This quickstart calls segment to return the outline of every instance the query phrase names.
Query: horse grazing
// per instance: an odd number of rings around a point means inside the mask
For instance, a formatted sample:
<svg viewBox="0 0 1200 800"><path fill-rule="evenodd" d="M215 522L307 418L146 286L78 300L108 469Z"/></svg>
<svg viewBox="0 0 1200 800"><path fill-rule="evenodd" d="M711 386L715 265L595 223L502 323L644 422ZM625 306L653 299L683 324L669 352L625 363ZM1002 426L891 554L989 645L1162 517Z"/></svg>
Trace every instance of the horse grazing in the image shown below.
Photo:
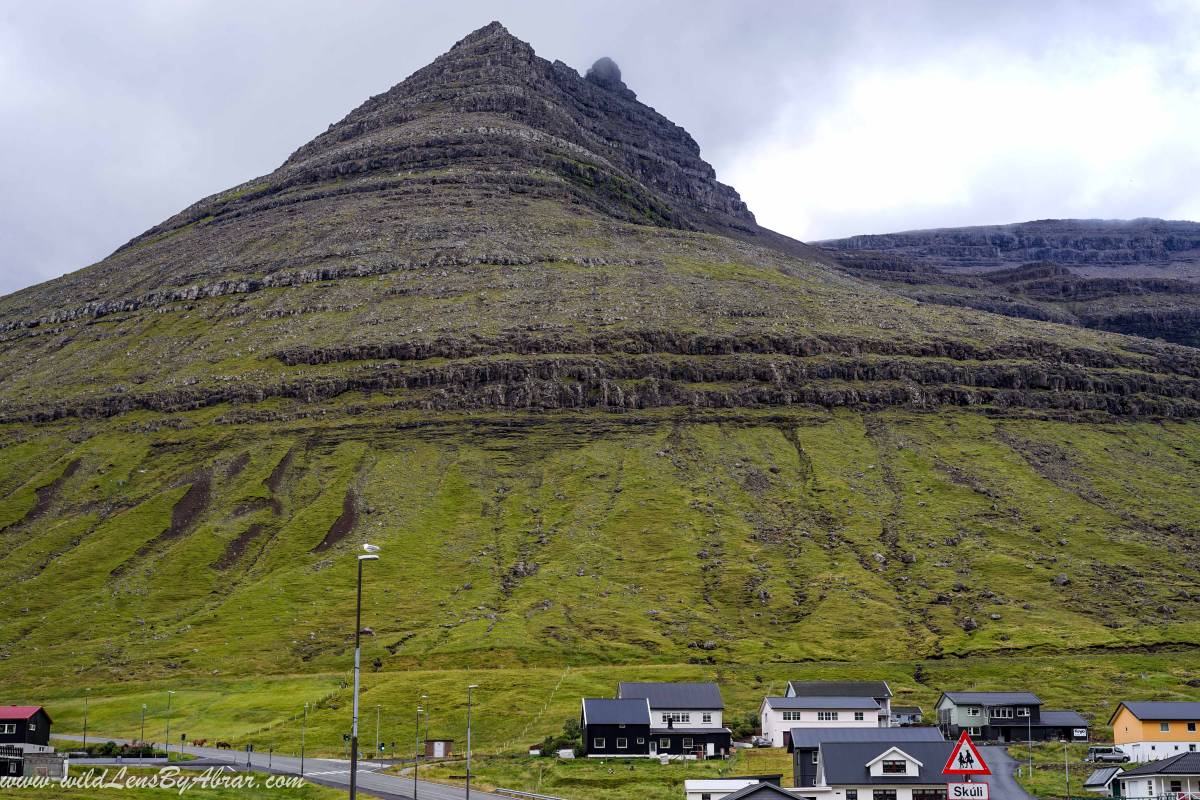
<svg viewBox="0 0 1200 800"><path fill-rule="evenodd" d="M219 749L225 749L227 750L232 748L231 744L227 742L219 741L214 745Z"/></svg>
<svg viewBox="0 0 1200 800"><path fill-rule="evenodd" d="M207 743L207 739L199 739L191 741L192 746L197 747L204 747Z"/></svg>

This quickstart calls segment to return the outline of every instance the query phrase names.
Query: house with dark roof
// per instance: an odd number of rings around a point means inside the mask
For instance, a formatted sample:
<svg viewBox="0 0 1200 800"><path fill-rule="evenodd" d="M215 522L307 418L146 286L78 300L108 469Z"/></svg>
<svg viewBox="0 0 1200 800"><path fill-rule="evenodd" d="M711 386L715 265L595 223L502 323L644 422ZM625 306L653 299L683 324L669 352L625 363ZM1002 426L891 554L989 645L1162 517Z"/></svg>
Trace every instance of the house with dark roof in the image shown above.
<svg viewBox="0 0 1200 800"><path fill-rule="evenodd" d="M1189 751L1124 771L1116 779L1121 787L1121 798L1170 798L1174 800L1193 800L1200 795L1200 752Z"/></svg>
<svg viewBox="0 0 1200 800"><path fill-rule="evenodd" d="M891 723L891 702L894 694L886 681L789 681L785 694L789 697L870 697L877 701L880 709L879 727L888 727Z"/></svg>
<svg viewBox="0 0 1200 800"><path fill-rule="evenodd" d="M989 741L1005 742L1058 740L1067 741L1088 741L1090 733L1090 723L1077 712L1065 710L1042 710L1042 700L1030 692L985 692L943 692L937 704L938 725L946 738L955 739L965 730L973 737Z"/></svg>
<svg viewBox="0 0 1200 800"><path fill-rule="evenodd" d="M724 706L719 687L714 683L621 682L618 687L618 697L622 699L645 699L649 704L651 719L649 755L695 755L699 757L724 757L732 752L732 733L723 723Z"/></svg>
<svg viewBox="0 0 1200 800"><path fill-rule="evenodd" d="M1194 752L1200 749L1200 702L1179 701L1122 701L1108 719L1114 733L1114 742L1135 762L1153 761L1181 753Z"/></svg>
<svg viewBox="0 0 1200 800"><path fill-rule="evenodd" d="M903 706L893 705L891 708L891 726L909 726L922 724L923 718L923 709L919 706Z"/></svg>
<svg viewBox="0 0 1200 800"><path fill-rule="evenodd" d="M0 706L0 746L19 749L26 752L51 752L49 745L50 731L52 720L42 706Z"/></svg>
<svg viewBox="0 0 1200 800"><path fill-rule="evenodd" d="M713 796L710 800L797 800L797 795L769 783L755 783L747 786L730 794L726 794L719 798Z"/></svg>
<svg viewBox="0 0 1200 800"><path fill-rule="evenodd" d="M645 698L614 699L604 698L584 698L582 702L580 722L583 736L583 750L586 757L646 757L651 755L649 744L651 721L649 705Z"/></svg>
<svg viewBox="0 0 1200 800"><path fill-rule="evenodd" d="M1084 782L1083 786L1084 790L1113 797L1120 797L1120 785L1116 778L1124 772L1123 768L1110 766L1094 770Z"/></svg>
<svg viewBox="0 0 1200 800"><path fill-rule="evenodd" d="M900 728L856 728L852 727L830 728L795 728L790 731L788 749L792 752L793 770L793 786L802 788L816 786L819 749L823 743L838 742L867 742L904 747L909 742L940 742L945 741L939 729L933 726Z"/></svg>
<svg viewBox="0 0 1200 800"><path fill-rule="evenodd" d="M818 727L843 727L880 728L880 707L878 701L869 696L800 696L778 697L767 696L761 703L759 712L762 734L775 747L786 747L791 730L795 728Z"/></svg>
<svg viewBox="0 0 1200 800"><path fill-rule="evenodd" d="M816 780L814 787L793 790L801 798L840 800L945 800L947 779L942 771L954 748L954 743L943 741L910 741L899 743L875 742L823 742L819 747Z"/></svg>

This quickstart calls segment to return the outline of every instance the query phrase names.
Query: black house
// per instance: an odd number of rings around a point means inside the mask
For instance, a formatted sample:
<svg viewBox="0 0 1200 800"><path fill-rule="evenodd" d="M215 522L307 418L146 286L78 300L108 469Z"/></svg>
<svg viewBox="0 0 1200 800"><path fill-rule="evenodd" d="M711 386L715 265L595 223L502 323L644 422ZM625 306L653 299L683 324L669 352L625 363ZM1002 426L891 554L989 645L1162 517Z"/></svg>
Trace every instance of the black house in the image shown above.
<svg viewBox="0 0 1200 800"><path fill-rule="evenodd" d="M724 757L732 753L732 733L723 723L724 704L717 683L620 682L617 695L622 699L645 698L649 703L651 718L650 740L648 754L652 756L666 755L694 756L701 758Z"/></svg>
<svg viewBox="0 0 1200 800"><path fill-rule="evenodd" d="M0 706L0 746L19 747L25 745L34 745L40 747L48 747L52 721L45 709L39 706Z"/></svg>
<svg viewBox="0 0 1200 800"><path fill-rule="evenodd" d="M583 734L584 754L588 757L647 757L650 753L650 711L648 701L643 698L615 699L598 698L586 698L582 700L581 723Z"/></svg>

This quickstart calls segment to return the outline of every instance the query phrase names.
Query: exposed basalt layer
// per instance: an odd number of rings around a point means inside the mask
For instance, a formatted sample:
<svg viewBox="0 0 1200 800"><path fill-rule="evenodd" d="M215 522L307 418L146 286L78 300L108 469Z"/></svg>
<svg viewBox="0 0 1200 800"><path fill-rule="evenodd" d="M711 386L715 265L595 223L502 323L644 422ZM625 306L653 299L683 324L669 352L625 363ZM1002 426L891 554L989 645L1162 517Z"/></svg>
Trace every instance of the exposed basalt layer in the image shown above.
<svg viewBox="0 0 1200 800"><path fill-rule="evenodd" d="M1195 346L1200 345L1200 223L1153 220L1114 221L1046 220L1016 225L922 231L854 237L820 243L852 275L887 286L922 302L969 308L1010 316L1083 326Z"/></svg>

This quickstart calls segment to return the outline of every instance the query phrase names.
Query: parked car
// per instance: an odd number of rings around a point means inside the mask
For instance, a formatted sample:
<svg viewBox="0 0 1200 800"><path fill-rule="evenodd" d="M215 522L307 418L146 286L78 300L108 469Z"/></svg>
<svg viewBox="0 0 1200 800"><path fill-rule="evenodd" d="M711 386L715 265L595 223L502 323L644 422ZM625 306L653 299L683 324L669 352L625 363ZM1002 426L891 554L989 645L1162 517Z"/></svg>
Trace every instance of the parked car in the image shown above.
<svg viewBox="0 0 1200 800"><path fill-rule="evenodd" d="M1086 760L1090 762L1102 763L1106 762L1123 763L1130 761L1130 757L1118 747L1112 746L1093 746L1088 749Z"/></svg>
<svg viewBox="0 0 1200 800"><path fill-rule="evenodd" d="M770 738L762 736L755 736L752 740L752 744L756 747L771 747L772 743Z"/></svg>

